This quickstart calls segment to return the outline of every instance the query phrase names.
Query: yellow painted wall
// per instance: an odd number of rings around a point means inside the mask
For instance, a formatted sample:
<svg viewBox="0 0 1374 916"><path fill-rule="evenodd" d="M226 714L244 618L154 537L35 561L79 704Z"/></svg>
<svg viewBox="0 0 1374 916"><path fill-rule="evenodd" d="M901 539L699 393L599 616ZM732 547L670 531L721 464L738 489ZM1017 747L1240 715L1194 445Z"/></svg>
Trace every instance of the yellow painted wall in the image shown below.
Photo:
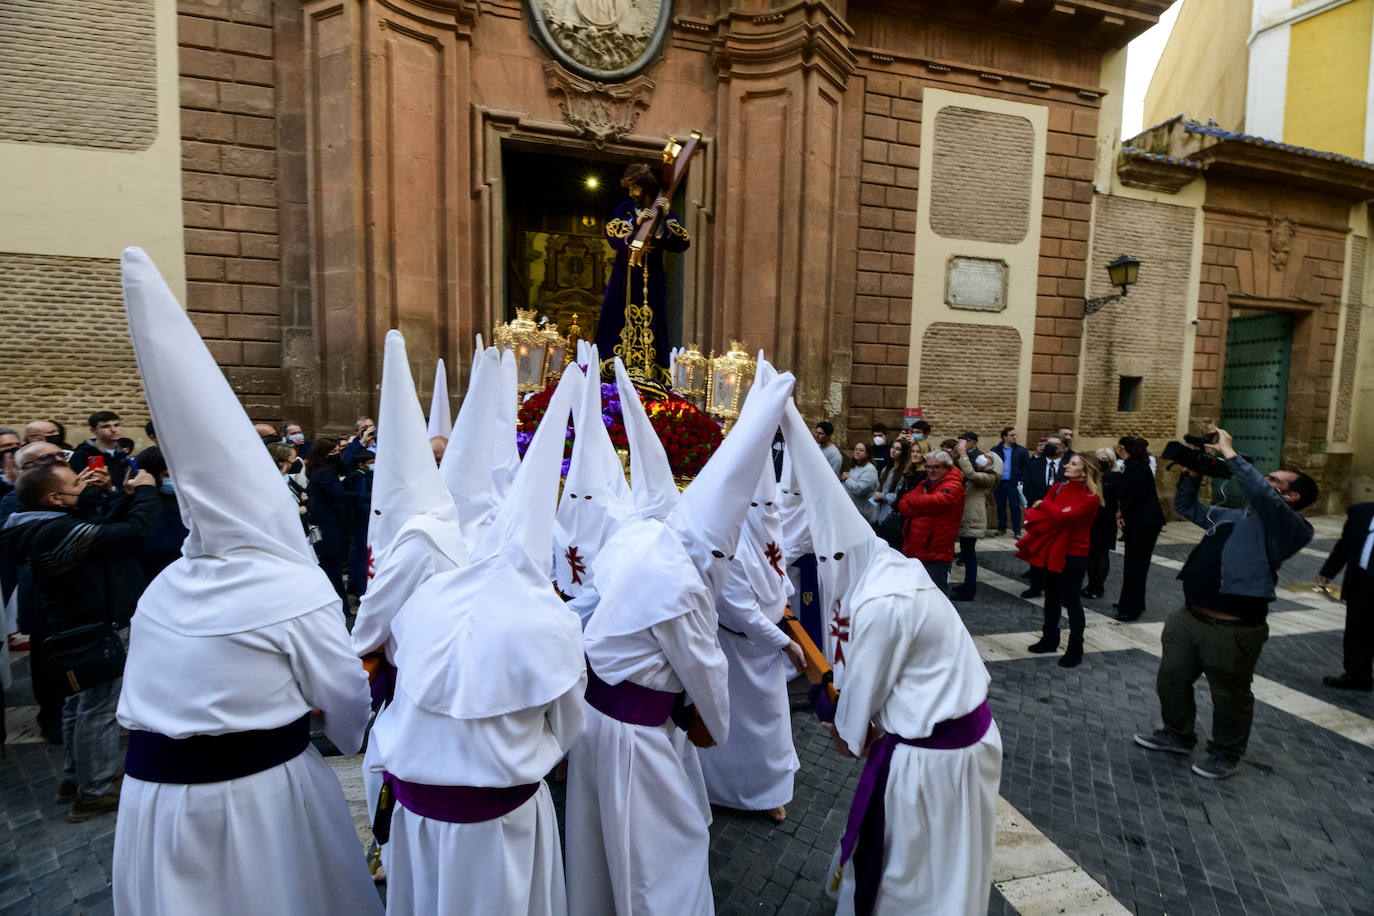
<svg viewBox="0 0 1374 916"><path fill-rule="evenodd" d="M1374 30L1374 0L1355 0L1295 24L1291 28L1283 141L1291 144L1363 158L1371 43L1371 35Z"/></svg>
<svg viewBox="0 0 1374 916"><path fill-rule="evenodd" d="M1236 130L1244 126L1248 62L1247 38L1251 25L1251 0L1184 0L1179 15L1145 95L1143 124L1148 128L1184 111L1203 121L1213 118L1225 129Z"/></svg>

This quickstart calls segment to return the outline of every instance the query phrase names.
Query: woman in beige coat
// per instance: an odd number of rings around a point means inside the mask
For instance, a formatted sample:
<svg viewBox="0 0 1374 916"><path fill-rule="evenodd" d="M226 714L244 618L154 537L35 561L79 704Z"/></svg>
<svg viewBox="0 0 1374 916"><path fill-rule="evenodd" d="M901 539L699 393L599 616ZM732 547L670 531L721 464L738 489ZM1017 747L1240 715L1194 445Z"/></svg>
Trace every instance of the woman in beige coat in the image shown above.
<svg viewBox="0 0 1374 916"><path fill-rule="evenodd" d="M976 592L977 568L976 542L987 534L987 500L1002 477L1003 464L1001 457L992 452L978 452L976 434L969 432L957 440L953 454L965 483L965 504L959 532L959 546L964 568L964 582L952 590L949 597L954 600L972 600Z"/></svg>

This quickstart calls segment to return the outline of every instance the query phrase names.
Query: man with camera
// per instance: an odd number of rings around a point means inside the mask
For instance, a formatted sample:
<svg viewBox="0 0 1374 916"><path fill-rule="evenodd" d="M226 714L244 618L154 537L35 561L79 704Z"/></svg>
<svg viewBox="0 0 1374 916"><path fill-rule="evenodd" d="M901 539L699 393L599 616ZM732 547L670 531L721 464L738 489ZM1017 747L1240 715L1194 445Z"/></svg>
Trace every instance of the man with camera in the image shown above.
<svg viewBox="0 0 1374 916"><path fill-rule="evenodd" d="M96 469L88 467L79 475L60 462L39 463L21 474L16 488L20 509L5 522L4 545L16 562L28 565L48 631L45 645L46 666L67 697L63 708L64 777L56 801L72 805L68 820L78 822L115 810L119 804L115 778L118 761L119 729L115 714L122 678L110 669L121 666L122 650L111 643L127 625L147 581L136 556L159 511L156 481L144 470L134 475L123 485L132 498L101 521L94 521L77 506ZM98 680L90 680L91 671L99 671Z"/></svg>
<svg viewBox="0 0 1374 916"><path fill-rule="evenodd" d="M1216 441L1207 447L1217 452L1244 495L1247 510L1199 504L1200 461L1192 463L1179 482L1174 506L1177 513L1207 531L1190 555L1178 577L1183 583L1186 606L1168 617L1162 635L1162 654L1156 684L1164 727L1149 734L1137 733L1134 741L1148 749L1188 755L1196 744L1194 682L1205 672L1215 707L1206 760L1192 765L1192 772L1210 779L1224 779L1234 774L1246 749L1252 723L1254 699L1251 689L1254 669L1269 632L1266 619L1280 565L1311 541L1314 528L1298 513L1317 499L1317 484L1306 474L1283 468L1262 476L1245 457L1237 453L1226 430L1214 429Z"/></svg>

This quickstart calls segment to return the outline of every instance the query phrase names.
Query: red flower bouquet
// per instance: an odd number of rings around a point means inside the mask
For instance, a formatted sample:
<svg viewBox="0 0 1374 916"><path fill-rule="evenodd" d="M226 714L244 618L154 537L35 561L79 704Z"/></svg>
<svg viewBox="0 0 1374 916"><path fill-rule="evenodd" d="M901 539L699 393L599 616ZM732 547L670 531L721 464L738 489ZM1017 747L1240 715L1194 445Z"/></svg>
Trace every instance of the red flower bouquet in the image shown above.
<svg viewBox="0 0 1374 916"><path fill-rule="evenodd" d="M675 476L691 478L699 472L723 439L720 425L697 407L671 393L666 399L642 400L646 412L668 455L670 465ZM518 415L517 440L522 457L529 442L552 397L554 386L550 385L523 402ZM620 405L619 391L616 385L602 383L602 420L616 449L627 449L628 445ZM565 442L564 475L570 458L574 429L570 424Z"/></svg>

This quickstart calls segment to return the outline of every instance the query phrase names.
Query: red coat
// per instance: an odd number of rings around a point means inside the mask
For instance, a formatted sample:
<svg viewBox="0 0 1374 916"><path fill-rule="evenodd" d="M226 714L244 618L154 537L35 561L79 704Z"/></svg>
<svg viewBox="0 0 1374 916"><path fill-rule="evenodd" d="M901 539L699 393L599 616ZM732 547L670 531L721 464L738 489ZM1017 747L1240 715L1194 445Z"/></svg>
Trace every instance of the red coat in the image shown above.
<svg viewBox="0 0 1374 916"><path fill-rule="evenodd" d="M922 482L899 500L897 507L900 514L906 518L902 551L909 557L930 562L952 562L964 508L964 482L957 468L952 468L933 488L928 480Z"/></svg>
<svg viewBox="0 0 1374 916"><path fill-rule="evenodd" d="M1024 525L1027 531L1018 542L1018 556L1033 566L1055 573L1062 573L1067 556L1084 557L1088 555L1093 523L1100 505L1098 499L1080 480L1055 484L1037 507L1026 508Z"/></svg>

